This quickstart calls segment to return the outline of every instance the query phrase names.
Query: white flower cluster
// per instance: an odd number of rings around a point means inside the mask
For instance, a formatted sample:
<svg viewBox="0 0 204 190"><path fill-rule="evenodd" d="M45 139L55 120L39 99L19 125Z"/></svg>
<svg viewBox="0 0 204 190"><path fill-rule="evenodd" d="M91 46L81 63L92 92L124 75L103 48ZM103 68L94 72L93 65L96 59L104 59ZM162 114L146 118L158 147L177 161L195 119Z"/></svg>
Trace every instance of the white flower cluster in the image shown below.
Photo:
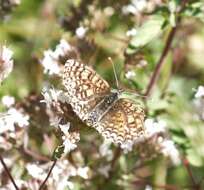
<svg viewBox="0 0 204 190"><path fill-rule="evenodd" d="M47 114L49 115L50 124L55 127L58 128L60 123L61 119L57 114L53 112L52 108L55 107L57 107L59 103L60 102L64 103L69 101L68 100L66 94L61 90L57 90L53 88L44 87L42 91L42 94L44 98L45 99L41 100L42 103L46 103L47 110Z"/></svg>
<svg viewBox="0 0 204 190"><path fill-rule="evenodd" d="M49 108L53 103L53 102L57 102L59 101L63 103L68 102L68 99L65 93L61 90L57 90L53 88L44 87L42 91L42 94L44 98L44 100L40 101L46 103L46 104Z"/></svg>
<svg viewBox="0 0 204 190"><path fill-rule="evenodd" d="M145 10L147 7L147 0L131 0L131 3L122 7L122 13L125 15L130 14L134 14L134 15Z"/></svg>
<svg viewBox="0 0 204 190"><path fill-rule="evenodd" d="M28 189L28 187L27 183L23 180L18 179L14 179L15 182L19 189L25 189L26 186ZM13 184L10 180L9 183L5 185L2 187L0 187L0 190L16 190L16 188L14 188Z"/></svg>
<svg viewBox="0 0 204 190"><path fill-rule="evenodd" d="M121 149L123 149L123 152L126 154L131 151L132 151L134 143L139 143L137 142L141 141L141 139L137 139L139 140L134 142L132 141L126 141L125 143L121 144Z"/></svg>
<svg viewBox="0 0 204 190"><path fill-rule="evenodd" d="M162 137L160 143L161 149L161 153L165 156L169 158L170 158L170 159L174 165L177 165L181 163L181 161L178 149L176 147L173 141L168 139L162 139Z"/></svg>
<svg viewBox="0 0 204 190"><path fill-rule="evenodd" d="M146 185L145 188L145 190L153 190L152 186L148 185Z"/></svg>
<svg viewBox="0 0 204 190"><path fill-rule="evenodd" d="M10 3L13 5L19 5L21 2L21 0L10 0Z"/></svg>
<svg viewBox="0 0 204 190"><path fill-rule="evenodd" d="M161 120L157 122L153 119L146 119L144 123L144 125L146 133L147 138L153 137L152 136L160 133L164 133L166 130L166 124L165 122Z"/></svg>
<svg viewBox="0 0 204 190"><path fill-rule="evenodd" d="M3 96L2 99L2 104L8 108L12 106L12 104L13 106L15 102L15 98L11 96L5 95L7 96Z"/></svg>
<svg viewBox="0 0 204 190"><path fill-rule="evenodd" d="M204 120L204 86L199 86L195 94L194 104L197 112L200 118L200 119Z"/></svg>
<svg viewBox="0 0 204 190"><path fill-rule="evenodd" d="M0 134L3 133L7 132L7 131L11 132L15 137L15 132L16 128L15 126L17 125L22 128L29 125L29 116L21 112L21 110L17 110L16 108L10 108L6 113L2 114L2 116L0 118Z"/></svg>
<svg viewBox="0 0 204 190"><path fill-rule="evenodd" d="M83 27L85 26L81 26L77 28L75 32L76 36L80 39L83 39L85 36L88 29L88 28Z"/></svg>
<svg viewBox="0 0 204 190"><path fill-rule="evenodd" d="M67 55L68 53L68 52L72 51L72 47L66 40L62 39L61 39L59 44L57 45L55 50L53 51L50 49L44 51L44 57L41 62L41 63L44 68L44 73L51 75L55 74L56 75L60 75L61 70L60 61L59 62L60 57L63 57Z"/></svg>
<svg viewBox="0 0 204 190"><path fill-rule="evenodd" d="M131 29L126 32L126 36L131 37L136 35L137 34L137 30L134 28Z"/></svg>
<svg viewBox="0 0 204 190"><path fill-rule="evenodd" d="M57 107L59 102L63 103L68 102L67 96L65 95L63 91L59 90L44 88L42 93L45 99L40 102L45 102L47 107L47 112L49 116L50 122L51 125L57 128L59 127L63 134L62 138L63 142L64 150L64 154L66 154L78 147L77 146L76 143L80 140L80 136L78 132L73 132L69 133L70 123L64 124L65 125L60 124L61 119L56 113L52 111L52 107Z"/></svg>
<svg viewBox="0 0 204 190"><path fill-rule="evenodd" d="M157 135L157 141L152 141L155 143L155 147L157 147L158 153L160 153L167 157L171 160L173 164L177 165L181 162L179 152L175 145L175 144L172 140L164 138L159 134L163 134L165 133L167 129L166 129L167 127L165 122L161 120L156 122L154 119L146 119L145 122L145 124L146 138L151 140L152 137Z"/></svg>
<svg viewBox="0 0 204 190"><path fill-rule="evenodd" d="M106 157L108 161L112 160L113 156L113 152L110 146L111 146L112 142L109 140L104 139L104 142L100 145L99 150L99 152L102 157Z"/></svg>
<svg viewBox="0 0 204 190"><path fill-rule="evenodd" d="M132 79L136 77L136 73L133 71L128 71L125 75L126 78L128 79Z"/></svg>
<svg viewBox="0 0 204 190"><path fill-rule="evenodd" d="M13 53L10 49L5 46L3 46L1 47L0 45L0 85L2 81L9 75L13 68L13 62L12 57Z"/></svg>
<svg viewBox="0 0 204 190"><path fill-rule="evenodd" d="M13 145L12 145L11 141L8 141L9 138L14 139L16 143L21 143L23 139L22 140L22 136L24 132L25 127L29 125L29 116L22 111L24 110L13 108L15 107L9 107L7 111L3 113L0 113L0 148L7 150L11 149ZM4 103L6 103L6 106L10 105L14 103L14 99L10 97L5 97L4 97L2 101L5 101ZM6 99L8 98L8 101Z"/></svg>
<svg viewBox="0 0 204 190"><path fill-rule="evenodd" d="M76 142L77 143L80 139L80 134L77 132L73 132L69 133L70 124L69 123L64 125L59 125L59 127L63 133L63 138L62 136L64 149L64 154L66 154L73 150L77 148Z"/></svg>
<svg viewBox="0 0 204 190"><path fill-rule="evenodd" d="M59 190L63 190L66 188L70 189L74 189L74 183L70 181L69 180L70 177L78 176L84 179L88 179L90 177L89 172L90 174L90 168L86 166L85 167L79 166L81 167L76 167L72 165L69 161L65 160L60 160L62 161L58 161L53 169L52 173L47 182L48 187L55 187L55 189ZM46 164L38 166L39 165L32 163L34 164L27 164L26 168L28 172L28 174L34 178L36 180L40 180L41 182L44 180L47 175L47 171L49 170L50 166L50 164Z"/></svg>

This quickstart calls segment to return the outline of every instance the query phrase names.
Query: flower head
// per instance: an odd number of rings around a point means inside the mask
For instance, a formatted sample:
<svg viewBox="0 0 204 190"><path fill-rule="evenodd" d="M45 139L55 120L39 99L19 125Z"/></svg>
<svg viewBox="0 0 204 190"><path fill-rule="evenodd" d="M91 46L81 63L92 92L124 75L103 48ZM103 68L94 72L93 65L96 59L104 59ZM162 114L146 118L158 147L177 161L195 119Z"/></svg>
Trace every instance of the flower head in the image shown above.
<svg viewBox="0 0 204 190"><path fill-rule="evenodd" d="M195 98L199 98L204 97L204 86L199 86L196 92L195 97Z"/></svg>
<svg viewBox="0 0 204 190"><path fill-rule="evenodd" d="M5 46L1 46L3 47L0 47L0 83L9 75L13 68L13 62L12 57L13 53L10 49Z"/></svg>
<svg viewBox="0 0 204 190"><path fill-rule="evenodd" d="M61 39L59 44L57 44L55 50L47 49L49 50L44 51L44 56L42 60L41 59L41 63L44 68L44 73L48 74L49 75L59 75L61 74L62 64L62 60L67 60L70 55L71 57L71 55L76 57L77 55L76 49L68 43L65 39ZM72 55L73 54L75 55Z"/></svg>
<svg viewBox="0 0 204 190"><path fill-rule="evenodd" d="M160 133L164 133L166 130L166 124L165 122L161 120L157 121L153 121L155 120L153 119L148 118L147 120L146 118L144 125L147 137L150 137L156 134Z"/></svg>
<svg viewBox="0 0 204 190"><path fill-rule="evenodd" d="M15 102L15 98L10 96L3 96L2 99L3 106L4 105L7 107L11 107Z"/></svg>
<svg viewBox="0 0 204 190"><path fill-rule="evenodd" d="M87 31L87 28L86 28L82 26L81 26L77 28L75 32L77 37L80 39L84 38Z"/></svg>
<svg viewBox="0 0 204 190"><path fill-rule="evenodd" d="M197 113L198 114L200 119L203 120L204 120L204 86L199 86L195 94L195 98L193 102Z"/></svg>
<svg viewBox="0 0 204 190"><path fill-rule="evenodd" d="M1 117L0 118L0 133L3 133L7 131L14 132L15 130L15 124L16 124L20 127L24 127L29 125L29 116L21 112L21 110L17 110L16 108L11 108Z"/></svg>
<svg viewBox="0 0 204 190"><path fill-rule="evenodd" d="M180 158L179 152L175 145L173 141L168 139L166 139L162 141L161 144L161 152L162 152L164 156L169 157L173 164L178 165L180 162L181 161Z"/></svg>
<svg viewBox="0 0 204 190"><path fill-rule="evenodd" d="M44 69L44 73L46 73L50 75L57 74L61 73L60 72L60 68L56 58L54 57L56 57L54 52L51 50L48 50L44 51L44 57L42 61L41 62L42 66L43 64Z"/></svg>

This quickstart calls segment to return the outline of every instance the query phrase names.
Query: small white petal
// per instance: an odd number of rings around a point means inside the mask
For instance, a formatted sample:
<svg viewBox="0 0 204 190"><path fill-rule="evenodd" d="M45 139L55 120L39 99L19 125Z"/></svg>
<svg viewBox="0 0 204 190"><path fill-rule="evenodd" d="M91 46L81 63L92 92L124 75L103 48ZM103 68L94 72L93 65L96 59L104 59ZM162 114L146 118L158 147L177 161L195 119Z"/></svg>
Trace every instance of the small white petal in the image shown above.
<svg viewBox="0 0 204 190"><path fill-rule="evenodd" d="M127 141L121 144L121 148L122 148L124 153L126 154L131 151L132 151L132 149L134 144L135 143L131 141Z"/></svg>
<svg viewBox="0 0 204 190"><path fill-rule="evenodd" d="M148 185L146 185L145 188L145 190L152 190L153 189L152 186Z"/></svg>
<svg viewBox="0 0 204 190"><path fill-rule="evenodd" d="M68 123L64 125L60 124L59 125L60 130L65 134L67 134L69 130L70 126L70 123Z"/></svg>
<svg viewBox="0 0 204 190"><path fill-rule="evenodd" d="M111 140L104 139L104 141L99 148L99 153L100 151L101 156L106 156L107 158L107 160L111 160L113 156L113 153L110 147L112 142L111 141Z"/></svg>
<svg viewBox="0 0 204 190"><path fill-rule="evenodd" d="M34 178L36 179L43 180L45 179L46 175L47 174L43 171L44 170L36 165L38 164L27 164L26 168L29 174L30 175Z"/></svg>
<svg viewBox="0 0 204 190"><path fill-rule="evenodd" d="M62 39L61 39L59 44L57 45L55 50L53 54L56 59L57 59L61 56L65 56L66 53L70 51L72 50L70 49L72 49L70 45L66 40Z"/></svg>
<svg viewBox="0 0 204 190"><path fill-rule="evenodd" d="M42 61L41 62L42 66L43 64L44 69L44 73L48 73L50 75L56 74L59 75L60 73L60 68L56 59L55 56L54 52L50 50L46 50L45 52L44 50L44 57Z"/></svg>
<svg viewBox="0 0 204 190"><path fill-rule="evenodd" d="M173 141L169 140L164 140L161 144L162 150L161 150L164 155L170 158L172 162L176 165L180 164L181 161L180 158L179 152L175 145Z"/></svg>
<svg viewBox="0 0 204 190"><path fill-rule="evenodd" d="M134 28L131 29L126 32L126 36L131 37L131 36L135 36L137 34L137 30Z"/></svg>
<svg viewBox="0 0 204 190"><path fill-rule="evenodd" d="M136 75L137 74L133 71L128 71L125 75L125 76L127 79L131 79L135 77Z"/></svg>
<svg viewBox="0 0 204 190"><path fill-rule="evenodd" d="M166 124L165 122L160 120L161 121L155 122L154 119L147 118L149 119L146 119L144 123L145 131L147 135L147 137L150 137L156 134L165 132L166 130Z"/></svg>
<svg viewBox="0 0 204 190"><path fill-rule="evenodd" d="M204 86L199 86L195 95L195 99L196 98L204 97Z"/></svg>
<svg viewBox="0 0 204 190"><path fill-rule="evenodd" d="M137 10L135 6L131 4L127 5L122 7L122 13L125 15L132 13L130 14L136 14L137 12Z"/></svg>
<svg viewBox="0 0 204 190"><path fill-rule="evenodd" d="M12 57L13 53L10 49L5 46L1 47L0 48L0 83L9 75L13 68L13 62Z"/></svg>
<svg viewBox="0 0 204 190"><path fill-rule="evenodd" d="M77 37L80 39L84 38L87 31L87 28L86 28L82 26L81 26L77 28L75 32Z"/></svg>
<svg viewBox="0 0 204 190"><path fill-rule="evenodd" d="M12 106L15 102L15 98L10 96L3 96L2 99L2 104L6 106L7 107L11 107L11 104Z"/></svg>
<svg viewBox="0 0 204 190"><path fill-rule="evenodd" d="M80 167L79 169L78 167L77 173L79 176L85 179L88 179L89 175L88 177L89 168L87 167Z"/></svg>
<svg viewBox="0 0 204 190"><path fill-rule="evenodd" d="M147 6L147 1L145 0L132 0L132 3L136 8L139 12L145 11L144 10Z"/></svg>

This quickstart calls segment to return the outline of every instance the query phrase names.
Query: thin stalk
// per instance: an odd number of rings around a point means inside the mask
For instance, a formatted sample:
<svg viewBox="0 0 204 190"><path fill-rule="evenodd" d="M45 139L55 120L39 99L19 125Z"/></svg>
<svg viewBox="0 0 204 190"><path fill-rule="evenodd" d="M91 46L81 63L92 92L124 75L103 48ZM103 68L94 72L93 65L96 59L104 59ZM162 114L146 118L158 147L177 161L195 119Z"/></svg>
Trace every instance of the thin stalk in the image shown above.
<svg viewBox="0 0 204 190"><path fill-rule="evenodd" d="M12 183L16 190L20 190L15 182L15 181L10 172L5 162L4 161L2 156L0 154L0 161L5 171Z"/></svg>
<svg viewBox="0 0 204 190"><path fill-rule="evenodd" d="M50 176L53 169L56 164L57 160L54 160L54 161L45 179L41 185L40 184L39 190L43 190L47 181Z"/></svg>

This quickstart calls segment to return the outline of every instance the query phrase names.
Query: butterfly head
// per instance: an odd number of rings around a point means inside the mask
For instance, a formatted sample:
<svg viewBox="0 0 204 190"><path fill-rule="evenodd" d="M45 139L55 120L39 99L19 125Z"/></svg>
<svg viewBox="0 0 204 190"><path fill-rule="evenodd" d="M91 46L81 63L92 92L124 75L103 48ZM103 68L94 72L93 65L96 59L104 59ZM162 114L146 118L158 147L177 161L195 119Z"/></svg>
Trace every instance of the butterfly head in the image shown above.
<svg viewBox="0 0 204 190"><path fill-rule="evenodd" d="M112 88L111 93L117 94L118 98L125 90L123 89L113 89Z"/></svg>

